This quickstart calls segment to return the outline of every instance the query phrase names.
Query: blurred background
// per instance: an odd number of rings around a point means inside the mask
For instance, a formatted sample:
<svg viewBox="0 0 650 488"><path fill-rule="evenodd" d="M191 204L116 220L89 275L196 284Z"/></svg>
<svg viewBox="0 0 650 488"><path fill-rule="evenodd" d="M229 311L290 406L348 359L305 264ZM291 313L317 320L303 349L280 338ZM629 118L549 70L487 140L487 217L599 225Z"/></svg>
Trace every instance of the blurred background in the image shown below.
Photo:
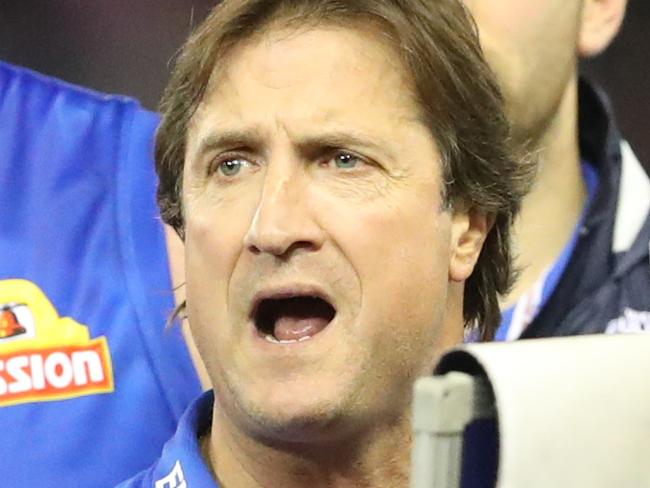
<svg viewBox="0 0 650 488"><path fill-rule="evenodd" d="M148 108L155 109L169 73L169 62L193 26L203 20L215 0L0 0L0 59L31 68L66 80L102 91L129 95L138 99ZM648 35L650 24L650 0L629 0L626 22L620 36L604 55L582 64L583 72L604 87L611 97L620 127L646 168L650 169L650 81L650 39Z"/></svg>

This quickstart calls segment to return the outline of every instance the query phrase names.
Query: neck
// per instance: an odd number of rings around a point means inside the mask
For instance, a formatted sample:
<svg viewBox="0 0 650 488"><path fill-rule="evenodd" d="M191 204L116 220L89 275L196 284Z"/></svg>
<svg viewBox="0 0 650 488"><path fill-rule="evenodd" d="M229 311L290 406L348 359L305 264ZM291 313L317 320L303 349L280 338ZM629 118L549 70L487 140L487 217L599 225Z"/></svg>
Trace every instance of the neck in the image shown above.
<svg viewBox="0 0 650 488"><path fill-rule="evenodd" d="M539 164L535 185L524 201L520 215L513 228L516 262L521 271L520 279L503 305L507 306L512 304L524 293L530 289L544 271L555 261L570 238L581 215L587 196L587 192L581 170L578 135L578 109L577 78L574 77L568 84L555 116L550 120L540 138L534 142L533 152Z"/></svg>
<svg viewBox="0 0 650 488"><path fill-rule="evenodd" d="M209 437L203 440L203 453L222 488L268 488L280 486L284 488L372 488L407 488L410 463L410 415L405 415L392 425L381 427L352 439L346 439L314 445L273 445L253 439L235 428L225 417L222 410L215 405L213 428Z"/></svg>

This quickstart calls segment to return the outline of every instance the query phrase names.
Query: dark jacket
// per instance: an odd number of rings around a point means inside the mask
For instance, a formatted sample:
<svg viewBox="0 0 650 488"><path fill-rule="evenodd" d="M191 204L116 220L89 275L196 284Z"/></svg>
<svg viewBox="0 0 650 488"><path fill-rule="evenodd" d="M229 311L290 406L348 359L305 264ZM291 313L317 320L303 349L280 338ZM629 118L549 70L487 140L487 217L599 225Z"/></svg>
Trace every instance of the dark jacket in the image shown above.
<svg viewBox="0 0 650 488"><path fill-rule="evenodd" d="M612 117L607 97L582 80L579 92L579 124L581 157L596 166L599 176L599 187L585 218L574 252L554 292L536 318L522 334L522 338L574 335L582 334L650 331L650 268L649 253L650 231L650 180L627 143L621 139Z"/></svg>

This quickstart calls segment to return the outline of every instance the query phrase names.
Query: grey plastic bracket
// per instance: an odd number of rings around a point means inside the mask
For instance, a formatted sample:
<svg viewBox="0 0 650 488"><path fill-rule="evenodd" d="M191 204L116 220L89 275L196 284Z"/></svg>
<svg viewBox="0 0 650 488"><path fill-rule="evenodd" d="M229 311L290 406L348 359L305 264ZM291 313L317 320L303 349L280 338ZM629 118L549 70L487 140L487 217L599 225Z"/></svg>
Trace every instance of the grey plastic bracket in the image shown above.
<svg viewBox="0 0 650 488"><path fill-rule="evenodd" d="M411 488L459 488L463 434L467 424L476 419L493 417L495 413L491 391L484 379L459 372L451 372L441 376L425 377L417 380L414 387L413 414L412 422L413 434Z"/></svg>

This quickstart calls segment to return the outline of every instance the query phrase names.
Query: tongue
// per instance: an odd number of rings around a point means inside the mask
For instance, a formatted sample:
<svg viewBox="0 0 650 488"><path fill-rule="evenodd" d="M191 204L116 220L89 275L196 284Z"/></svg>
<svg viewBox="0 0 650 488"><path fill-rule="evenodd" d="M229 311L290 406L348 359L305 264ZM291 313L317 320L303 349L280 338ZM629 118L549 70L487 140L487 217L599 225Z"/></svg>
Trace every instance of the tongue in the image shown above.
<svg viewBox="0 0 650 488"><path fill-rule="evenodd" d="M284 341L298 340L305 337L313 336L320 332L326 327L329 322L325 317L300 317L284 315L276 319L274 327L274 335L277 340Z"/></svg>

